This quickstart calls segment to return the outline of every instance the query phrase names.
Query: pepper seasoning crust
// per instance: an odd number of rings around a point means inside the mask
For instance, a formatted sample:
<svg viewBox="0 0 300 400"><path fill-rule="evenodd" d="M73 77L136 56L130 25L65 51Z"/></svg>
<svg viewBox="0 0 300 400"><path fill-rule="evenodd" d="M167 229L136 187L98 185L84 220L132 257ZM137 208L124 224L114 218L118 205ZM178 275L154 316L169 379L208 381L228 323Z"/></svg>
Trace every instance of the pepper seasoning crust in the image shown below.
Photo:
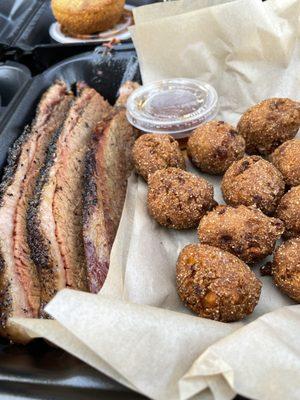
<svg viewBox="0 0 300 400"><path fill-rule="evenodd" d="M165 134L144 134L137 139L133 147L133 158L136 171L147 181L149 175L159 170L171 167L179 168L185 170L186 168L184 156L180 149L178 142L169 135Z"/></svg>
<svg viewBox="0 0 300 400"><path fill-rule="evenodd" d="M54 297L57 292L54 286L50 284L54 273L51 267L54 261L49 259L49 243L45 238L41 229L41 222L38 213L39 206L43 193L43 189L49 178L51 171L51 169L55 162L57 154L57 143L62 131L62 126L55 133L50 141L44 165L40 170L36 183L33 195L30 201L26 218L26 223L29 249L31 258L38 267L42 291L41 292L41 297L40 316L43 318L48 318L48 314L44 310L44 309L50 299L44 299L43 293L47 293L47 287L52 287L51 296Z"/></svg>
<svg viewBox="0 0 300 400"><path fill-rule="evenodd" d="M200 222L198 230L199 239L201 243L218 247L235 255L245 262L251 264L261 260L272 253L275 247L276 242L280 237L284 230L284 225L279 219L267 217L261 211L254 207L247 207L242 205L235 208L222 205L205 215Z"/></svg>
<svg viewBox="0 0 300 400"><path fill-rule="evenodd" d="M293 139L284 143L275 150L270 157L270 160L276 168L280 171L284 178L285 182L289 186L295 186L300 185L300 139Z"/></svg>
<svg viewBox="0 0 300 400"><path fill-rule="evenodd" d="M285 226L284 238L289 239L287 238L292 238L300 236L300 185L292 188L283 196L281 200L277 209L276 216L282 220Z"/></svg>
<svg viewBox="0 0 300 400"><path fill-rule="evenodd" d="M248 109L242 116L237 127L238 133L242 135L246 141L246 152L249 154L259 154L266 155L271 153L280 145L286 141L295 137L300 126L300 103L287 98L270 98Z"/></svg>
<svg viewBox="0 0 300 400"><path fill-rule="evenodd" d="M282 175L271 163L258 156L245 156L240 160L232 164L226 172L223 178L221 186L224 199L226 203L232 206L244 205L249 206L255 205L267 215L273 215L283 194L284 196L285 184Z"/></svg>
<svg viewBox="0 0 300 400"><path fill-rule="evenodd" d="M188 141L187 148L187 153L192 163L203 172L215 175L222 175L234 161L241 159L244 155L245 151L245 141L243 137L237 133L233 126L222 121L211 121L200 126L193 132Z"/></svg>
<svg viewBox="0 0 300 400"><path fill-rule="evenodd" d="M26 126L23 133L20 136L14 143L8 152L7 163L0 185L0 206L2 207L5 200L5 196L11 185L15 176L22 151L23 148L30 139L33 133L29 126ZM0 331L1 335L6 336L7 321L13 310L13 301L10 290L11 284L10 280L5 277L5 260L0 247ZM5 241L5 238L1 239Z"/></svg>
<svg viewBox="0 0 300 400"><path fill-rule="evenodd" d="M200 244L192 244L185 247L180 254L177 263L177 288L179 296L185 305L201 317L224 322L230 322L237 321L252 313L259 300L262 285L255 275L245 263L233 255L216 247Z"/></svg>
<svg viewBox="0 0 300 400"><path fill-rule="evenodd" d="M185 171L175 168L168 168L156 172L149 177L148 204L148 210L151 216L160 224L168 228L181 229L195 228L205 213L213 208L216 204L213 198L213 186L204 179Z"/></svg>
<svg viewBox="0 0 300 400"><path fill-rule="evenodd" d="M297 302L300 303L300 238L295 238L289 240L285 242L280 246L276 249L272 266L272 273L275 285L284 293Z"/></svg>

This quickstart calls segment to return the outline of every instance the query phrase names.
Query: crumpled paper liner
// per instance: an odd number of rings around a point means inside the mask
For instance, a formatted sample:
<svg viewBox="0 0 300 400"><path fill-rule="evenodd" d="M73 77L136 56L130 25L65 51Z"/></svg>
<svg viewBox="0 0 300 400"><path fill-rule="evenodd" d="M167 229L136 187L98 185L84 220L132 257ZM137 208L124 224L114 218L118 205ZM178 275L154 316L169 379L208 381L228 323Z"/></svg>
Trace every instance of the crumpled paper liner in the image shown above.
<svg viewBox="0 0 300 400"><path fill-rule="evenodd" d="M299 38L298 40L300 4L299 0L268 0L264 3L260 0L239 0L205 8L158 19L159 8L165 9L160 3L151 6L143 11L135 10L135 18L138 22L140 12L142 22L132 27L131 31L138 54L144 83L160 79L174 77L184 77L199 78L212 84L217 90L220 97L220 117L235 124L239 117L249 106L269 97L286 96L299 99ZM193 4L216 4L216 1L206 1L194 0ZM186 9L189 0L179 2L178 9ZM177 2L170 2L165 5L173 11ZM146 13L149 17L143 22Z"/></svg>
<svg viewBox="0 0 300 400"><path fill-rule="evenodd" d="M47 305L47 311L56 320L48 321L18 319L13 322L27 331L33 337L44 337L99 370L132 389L154 399L170 400L185 399L201 399L231 400L237 392L252 399L293 400L300 399L300 336L300 308L273 286L271 277L264 277L261 299L253 314L241 322L226 324L194 317L179 301L175 286L175 264L179 252L187 243L198 242L195 231L176 232L159 227L148 215L146 205L147 185L134 175L130 178L123 215L112 253L109 275L99 296L64 289ZM221 1L182 0L135 9L136 26L132 30L140 61L144 81L178 76L197 77L214 84L220 96L220 117L234 124L242 112L252 104L266 97L285 96L299 99L300 68L299 28L300 0L268 0L265 4L257 0ZM216 200L222 202L218 178L206 177L216 186Z"/></svg>

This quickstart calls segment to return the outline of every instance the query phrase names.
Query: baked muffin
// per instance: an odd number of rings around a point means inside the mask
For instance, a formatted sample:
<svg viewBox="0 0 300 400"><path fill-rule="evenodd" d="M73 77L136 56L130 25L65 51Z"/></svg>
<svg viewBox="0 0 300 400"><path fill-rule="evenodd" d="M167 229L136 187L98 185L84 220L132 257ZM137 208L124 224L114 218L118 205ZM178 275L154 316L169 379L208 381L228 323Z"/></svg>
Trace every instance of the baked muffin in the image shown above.
<svg viewBox="0 0 300 400"><path fill-rule="evenodd" d="M148 176L156 171L170 167L185 169L186 168L183 154L180 149L178 142L169 135L167 134L144 134L137 139L133 147L133 158L136 171L148 182Z"/></svg>
<svg viewBox="0 0 300 400"><path fill-rule="evenodd" d="M148 205L148 210L151 216L160 224L168 228L179 229L196 228L200 220L207 211L212 209L215 204L213 197L213 187L206 180L202 178L177 168L168 168L157 171L149 176Z"/></svg>
<svg viewBox="0 0 300 400"><path fill-rule="evenodd" d="M300 139L293 139L284 143L275 150L271 155L270 160L276 168L280 171L284 178L285 182L288 186L295 186L300 185Z"/></svg>
<svg viewBox="0 0 300 400"><path fill-rule="evenodd" d="M241 135L238 135L237 131L230 125L222 121L211 121L200 126L193 132L188 141L187 148L187 153L193 164L203 172L215 175L222 175L233 162L243 157L245 150L245 141Z"/></svg>
<svg viewBox="0 0 300 400"><path fill-rule="evenodd" d="M291 238L295 237L300 236L300 186L296 186L289 190L282 198L277 209L276 216L282 220L285 226L285 230L284 235L285 238Z"/></svg>
<svg viewBox="0 0 300 400"><path fill-rule="evenodd" d="M187 307L201 317L226 322L237 321L252 313L259 300L262 285L255 275L245 263L233 255L218 248L206 245L198 244L192 244L185 247L180 254L177 263L177 289L180 297Z"/></svg>
<svg viewBox="0 0 300 400"><path fill-rule="evenodd" d="M63 32L68 35L89 34L106 31L116 25L120 21L124 8L125 0L52 0L51 3L53 13L56 19L61 25Z"/></svg>
<svg viewBox="0 0 300 400"><path fill-rule="evenodd" d="M272 273L274 281L277 287L284 293L294 300L299 303L300 301L300 238L295 238L287 241L277 248L274 255L274 259L272 265Z"/></svg>
<svg viewBox="0 0 300 400"><path fill-rule="evenodd" d="M246 156L238 161L233 163L226 172L223 178L221 186L225 202L230 205L235 206L242 204L248 206L255 205L267 215L272 215L275 211L281 198L284 194L285 184L281 173L270 163L259 156Z"/></svg>
<svg viewBox="0 0 300 400"><path fill-rule="evenodd" d="M246 152L249 154L259 154L266 155L271 153L280 145L284 142L295 137L300 126L300 103L287 98L270 98L248 109L242 116L237 127L238 133L242 135L246 141Z"/></svg>
<svg viewBox="0 0 300 400"><path fill-rule="evenodd" d="M284 230L284 225L279 219L268 217L255 207L247 207L242 205L235 208L221 205L217 207L202 218L199 225L198 232L199 239L201 243L217 247L230 252L238 257L245 262L251 264L261 260L272 253L275 247L276 242L280 237Z"/></svg>

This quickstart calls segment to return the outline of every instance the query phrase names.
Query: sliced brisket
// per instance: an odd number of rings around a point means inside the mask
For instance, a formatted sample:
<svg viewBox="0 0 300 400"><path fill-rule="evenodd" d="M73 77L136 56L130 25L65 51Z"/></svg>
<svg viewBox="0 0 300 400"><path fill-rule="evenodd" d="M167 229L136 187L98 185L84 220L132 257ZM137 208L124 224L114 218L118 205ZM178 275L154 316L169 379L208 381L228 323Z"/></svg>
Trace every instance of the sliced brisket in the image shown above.
<svg viewBox="0 0 300 400"><path fill-rule="evenodd" d="M96 126L111 110L111 106L93 89L85 87L80 89L80 94L71 108L61 131L57 133L50 146L45 165L42 169L35 189L35 193L29 208L27 225L32 258L40 271L42 307L49 302L58 290L67 287L83 290L88 290L86 271L86 266L82 234L82 207L84 164L84 160L91 138L91 133L95 130Z"/></svg>
<svg viewBox="0 0 300 400"><path fill-rule="evenodd" d="M92 293L97 293L101 288L105 280L109 266L110 252L118 227L122 212L126 194L127 180L132 170L131 150L137 134L135 129L128 123L124 106L130 93L136 88L137 84L130 82L124 85L120 91L120 96L115 108L114 116L108 121L99 124L93 136L91 148L87 154L85 162L85 187L83 201L84 205L83 218L83 234L87 266L89 288Z"/></svg>
<svg viewBox="0 0 300 400"><path fill-rule="evenodd" d="M30 258L26 234L26 215L28 204L40 167L44 163L47 146L55 132L63 122L72 98L67 92L66 85L60 81L49 88L40 101L35 118L32 124L31 128L27 128L21 137L17 140L9 154L7 167L0 188L0 257L1 261L0 294L0 313L1 333L15 341L24 341L22 334L14 331L13 327L7 324L7 319L12 316L17 317L37 317L40 303L40 288L36 269Z"/></svg>

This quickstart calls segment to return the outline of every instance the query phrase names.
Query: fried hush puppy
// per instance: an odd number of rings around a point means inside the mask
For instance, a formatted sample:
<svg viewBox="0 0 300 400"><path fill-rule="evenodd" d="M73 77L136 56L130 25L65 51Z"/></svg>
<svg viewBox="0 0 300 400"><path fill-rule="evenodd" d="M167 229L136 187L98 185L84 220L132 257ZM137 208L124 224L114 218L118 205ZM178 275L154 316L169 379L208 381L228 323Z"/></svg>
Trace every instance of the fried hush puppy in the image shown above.
<svg viewBox="0 0 300 400"><path fill-rule="evenodd" d="M233 162L243 157L245 152L245 141L241 135L238 135L237 131L230 125L221 121L212 121L202 125L193 132L188 141L187 148L187 153L192 163L203 172L215 175L222 175Z"/></svg>
<svg viewBox="0 0 300 400"><path fill-rule="evenodd" d="M250 206L255 205L267 215L272 215L275 211L281 198L284 194L285 184L281 173L269 162L258 156L246 156L240 160L233 163L226 172L223 178L221 187L224 199L226 203L233 206L242 205Z"/></svg>
<svg viewBox="0 0 300 400"><path fill-rule="evenodd" d="M295 186L300 185L300 139L293 139L284 143L275 150L271 155L270 160L276 168L280 171L284 178L285 182L288 186Z"/></svg>
<svg viewBox="0 0 300 400"><path fill-rule="evenodd" d="M180 149L178 142L169 135L167 134L144 134L137 139L133 147L133 158L136 171L148 182L148 176L156 171L170 167L180 168L185 170L186 166L183 154Z"/></svg>
<svg viewBox="0 0 300 400"><path fill-rule="evenodd" d="M53 13L57 21L61 24L63 32L71 36L74 36L82 34L89 34L106 31L116 25L120 21L124 8L125 0L52 0L51 3Z"/></svg>
<svg viewBox="0 0 300 400"><path fill-rule="evenodd" d="M266 155L271 153L280 145L284 142L295 137L300 126L300 103L287 98L270 98L248 109L242 116L237 127L238 133L242 135L246 141L246 152L249 154L259 154Z"/></svg>
<svg viewBox="0 0 300 400"><path fill-rule="evenodd" d="M149 176L148 205L148 210L151 216L160 224L168 228L181 229L195 228L205 213L213 208L216 204L213 198L213 187L204 179L177 168L169 168L157 171Z"/></svg>
<svg viewBox="0 0 300 400"><path fill-rule="evenodd" d="M276 216L282 220L285 226L285 230L284 235L285 238L292 238L300 235L300 186L296 186L289 190L282 198L277 209Z"/></svg>
<svg viewBox="0 0 300 400"><path fill-rule="evenodd" d="M242 205L235 208L223 205L217 207L202 218L198 228L198 235L201 243L218 247L235 255L245 262L251 264L261 260L272 253L275 247L276 242L280 237L284 230L284 225L279 219L267 217L258 209L254 207L247 207Z"/></svg>
<svg viewBox="0 0 300 400"><path fill-rule="evenodd" d="M201 317L224 322L230 322L237 321L252 313L259 300L262 285L255 275L245 263L233 255L216 247L200 244L192 244L185 247L180 254L177 263L177 287L178 293L182 301L194 312Z"/></svg>
<svg viewBox="0 0 300 400"><path fill-rule="evenodd" d="M294 238L285 242L277 248L274 254L273 262L261 268L262 275L272 275L275 285L284 293L297 302L300 303L300 238Z"/></svg>

